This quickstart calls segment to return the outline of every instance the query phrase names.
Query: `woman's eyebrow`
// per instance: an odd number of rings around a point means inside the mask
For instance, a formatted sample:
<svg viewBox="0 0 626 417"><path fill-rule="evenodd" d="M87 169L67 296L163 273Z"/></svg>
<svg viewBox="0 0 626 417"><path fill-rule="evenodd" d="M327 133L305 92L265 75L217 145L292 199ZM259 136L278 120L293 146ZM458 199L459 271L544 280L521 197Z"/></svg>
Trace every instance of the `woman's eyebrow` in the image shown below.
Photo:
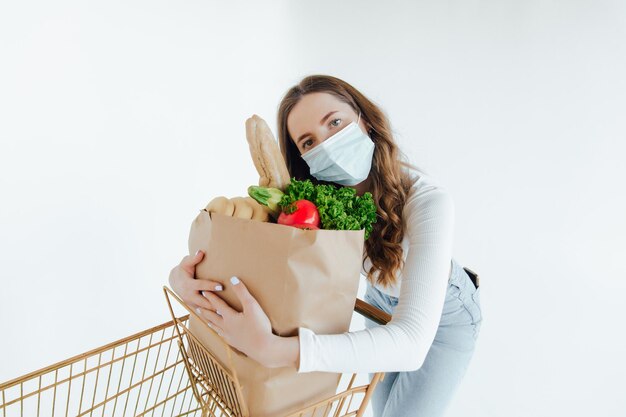
<svg viewBox="0 0 626 417"><path fill-rule="evenodd" d="M331 111L322 118L320 122L320 125L322 125L325 123L326 119L330 117L330 116L339 111ZM307 136L311 134L312 133L305 133L299 137L296 142L297 143L298 143Z"/></svg>

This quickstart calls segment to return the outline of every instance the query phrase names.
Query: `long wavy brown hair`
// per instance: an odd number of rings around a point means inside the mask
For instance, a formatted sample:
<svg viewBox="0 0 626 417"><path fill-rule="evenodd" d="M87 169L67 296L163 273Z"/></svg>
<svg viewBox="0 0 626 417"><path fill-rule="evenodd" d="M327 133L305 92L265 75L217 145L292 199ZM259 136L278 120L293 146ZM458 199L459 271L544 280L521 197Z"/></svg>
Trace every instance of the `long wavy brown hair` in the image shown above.
<svg viewBox="0 0 626 417"><path fill-rule="evenodd" d="M401 243L404 236L405 226L402 214L409 191L417 179L411 177L407 171L403 171L400 167L408 167L425 173L425 171L407 162L406 156L395 143L388 119L382 110L355 88L343 80L327 75L309 75L288 90L280 102L277 119L279 145L291 177L300 180L309 179L315 184L330 184L327 182L319 181L311 175L309 167L302 157L287 129L287 119L291 111L304 95L316 92L323 92L331 94L341 101L347 104L357 113L361 112L361 116L368 127L368 134L375 145L372 166L370 173L372 195L377 208L377 220L369 237L365 243L366 254L363 258L363 267L368 256L373 266L367 271L367 280L373 285L375 284L374 273L379 272L376 282L385 287L396 283L396 271L404 267L404 263Z"/></svg>

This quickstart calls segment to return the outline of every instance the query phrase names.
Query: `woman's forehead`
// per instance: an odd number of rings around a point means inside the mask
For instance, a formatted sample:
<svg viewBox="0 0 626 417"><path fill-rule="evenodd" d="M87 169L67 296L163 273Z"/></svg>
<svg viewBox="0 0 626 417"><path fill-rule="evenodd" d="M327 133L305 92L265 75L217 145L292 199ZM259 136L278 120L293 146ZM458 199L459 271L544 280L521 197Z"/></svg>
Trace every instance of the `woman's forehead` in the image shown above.
<svg viewBox="0 0 626 417"><path fill-rule="evenodd" d="M291 111L287 119L287 126L291 136L295 139L301 134L315 128L320 122L325 115L332 111L349 112L353 112L350 106L333 95L328 93L317 92L304 95Z"/></svg>

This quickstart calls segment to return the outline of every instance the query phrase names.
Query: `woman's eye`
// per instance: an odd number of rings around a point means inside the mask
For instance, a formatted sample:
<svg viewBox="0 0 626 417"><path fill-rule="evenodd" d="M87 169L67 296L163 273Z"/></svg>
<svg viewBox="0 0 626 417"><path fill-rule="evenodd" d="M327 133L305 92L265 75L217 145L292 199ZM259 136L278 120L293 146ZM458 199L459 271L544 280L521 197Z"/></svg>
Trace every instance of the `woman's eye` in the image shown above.
<svg viewBox="0 0 626 417"><path fill-rule="evenodd" d="M307 143L313 144L312 143L312 139L309 139L303 142L303 149L306 149L307 147Z"/></svg>
<svg viewBox="0 0 626 417"><path fill-rule="evenodd" d="M329 123L332 125L336 127L340 124L334 124L335 121L341 121L341 119L337 118L338 119L334 119Z"/></svg>

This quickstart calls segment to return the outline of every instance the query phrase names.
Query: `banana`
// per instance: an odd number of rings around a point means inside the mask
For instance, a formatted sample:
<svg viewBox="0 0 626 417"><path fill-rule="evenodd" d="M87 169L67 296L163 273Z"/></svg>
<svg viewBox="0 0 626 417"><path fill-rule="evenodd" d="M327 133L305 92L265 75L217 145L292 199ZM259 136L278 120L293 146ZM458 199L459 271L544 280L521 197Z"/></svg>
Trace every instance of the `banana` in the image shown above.
<svg viewBox="0 0 626 417"><path fill-rule="evenodd" d="M235 207L234 214L233 212L233 217L245 219L252 219L254 211L252 207L246 200L244 197L235 197L231 199L231 200Z"/></svg>
<svg viewBox="0 0 626 417"><path fill-rule="evenodd" d="M253 211L252 220L255 220L265 222L269 222L269 209L265 206L259 203L251 197L245 197L245 201L252 207Z"/></svg>
<svg viewBox="0 0 626 417"><path fill-rule="evenodd" d="M235 210L235 206L233 202L228 198L223 196L219 196L210 201L208 205L206 206L205 210L209 212L215 212L219 214L223 214L228 216L232 216Z"/></svg>
<svg viewBox="0 0 626 417"><path fill-rule="evenodd" d="M223 196L219 196L210 201L204 210L211 212L244 219L248 219L265 222L268 222L270 217L268 208L258 203L257 201L250 197L235 197L230 199Z"/></svg>

